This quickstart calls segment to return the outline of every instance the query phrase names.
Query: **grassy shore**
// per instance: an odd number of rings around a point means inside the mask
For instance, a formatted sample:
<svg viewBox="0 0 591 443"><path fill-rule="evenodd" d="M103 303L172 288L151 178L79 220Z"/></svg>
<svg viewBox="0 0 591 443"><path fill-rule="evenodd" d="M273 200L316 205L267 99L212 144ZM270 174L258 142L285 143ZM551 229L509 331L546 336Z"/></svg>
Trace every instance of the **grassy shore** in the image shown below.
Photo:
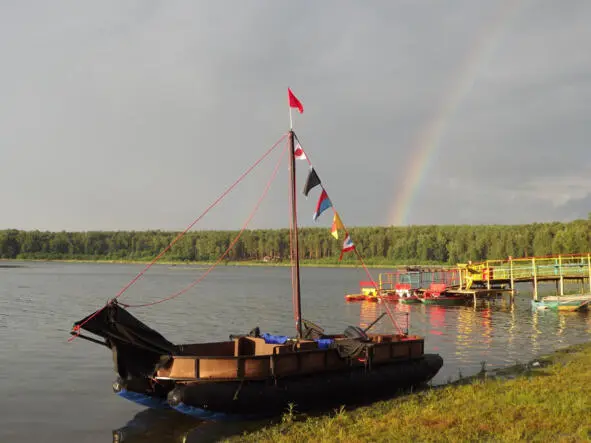
<svg viewBox="0 0 591 443"><path fill-rule="evenodd" d="M454 441L496 441L591 442L591 343L584 345L574 346L537 360L534 364L522 365L492 374L486 374L439 388L434 388L349 411L342 409L328 416L316 417L301 417L292 413L285 414L280 422L257 431L232 438L228 441L267 442L354 442L377 441L423 442Z"/></svg>

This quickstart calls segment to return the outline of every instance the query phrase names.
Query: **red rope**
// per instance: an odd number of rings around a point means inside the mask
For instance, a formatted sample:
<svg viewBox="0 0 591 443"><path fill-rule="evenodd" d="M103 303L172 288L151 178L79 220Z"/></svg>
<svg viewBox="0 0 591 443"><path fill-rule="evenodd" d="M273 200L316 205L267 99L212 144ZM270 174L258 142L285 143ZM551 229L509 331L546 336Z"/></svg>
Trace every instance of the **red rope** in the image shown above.
<svg viewBox="0 0 591 443"><path fill-rule="evenodd" d="M229 187L211 204L207 207L205 211L198 217L183 231L163 250L141 271L127 284L117 293L113 300L115 300L121 296L135 283L179 240L215 206L228 194L257 166L287 137L287 134L283 134L281 138L277 141ZM93 318L97 316L109 303L99 309L85 320L73 329L78 333L67 340L70 342L75 339L80 333L81 327Z"/></svg>
<svg viewBox="0 0 591 443"><path fill-rule="evenodd" d="M135 308L152 306L175 298L185 293L203 280L214 269L218 266L233 248L240 238L259 208L277 174L281 161L283 160L283 156L281 156L278 161L269 180L266 185L263 192L252 211L249 215L246 221L237 235L232 241L228 247L215 263L206 270L203 275L202 275L187 286L179 291L165 298L149 303L135 305L121 304L125 307Z"/></svg>

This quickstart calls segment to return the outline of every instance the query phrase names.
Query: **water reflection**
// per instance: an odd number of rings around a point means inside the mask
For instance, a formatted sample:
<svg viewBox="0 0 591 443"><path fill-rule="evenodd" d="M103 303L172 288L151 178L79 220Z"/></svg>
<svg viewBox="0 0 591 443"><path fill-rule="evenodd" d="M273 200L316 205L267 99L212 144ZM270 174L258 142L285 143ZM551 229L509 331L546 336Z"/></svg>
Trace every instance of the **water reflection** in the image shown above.
<svg viewBox="0 0 591 443"><path fill-rule="evenodd" d="M384 302L379 303L367 301L359 302L359 327L364 329L368 327L383 314L386 313L386 306ZM387 306L398 324L402 329L406 330L410 321L409 316L411 310L410 306L398 303L389 303ZM380 321L372 326L370 332L375 333L396 333L397 329L390 320L388 316L384 316Z"/></svg>
<svg viewBox="0 0 591 443"><path fill-rule="evenodd" d="M113 430L113 443L198 443L216 442L234 435L238 435L246 431L254 431L269 424L270 420L221 422L201 421L174 411L147 409L138 413L123 427Z"/></svg>
<svg viewBox="0 0 591 443"><path fill-rule="evenodd" d="M551 311L532 310L528 294L523 292L512 304L509 296L471 306L451 306L390 304L390 308L397 313L409 313L412 319L410 333L425 336L426 352L438 352L444 357L444 366L434 380L435 385L456 378L459 372L466 376L476 374L480 369L483 361L489 370L520 362L524 363L542 354L547 354L560 347L589 340L591 329L591 316L587 313L566 313ZM382 304L366 302L358 304L360 325L365 328L385 310ZM386 318L379 323L381 332L391 323Z"/></svg>
<svg viewBox="0 0 591 443"><path fill-rule="evenodd" d="M141 442L150 443L185 443L190 432L204 423L202 422L174 411L147 409L138 413L124 426L113 431L113 443L137 443Z"/></svg>

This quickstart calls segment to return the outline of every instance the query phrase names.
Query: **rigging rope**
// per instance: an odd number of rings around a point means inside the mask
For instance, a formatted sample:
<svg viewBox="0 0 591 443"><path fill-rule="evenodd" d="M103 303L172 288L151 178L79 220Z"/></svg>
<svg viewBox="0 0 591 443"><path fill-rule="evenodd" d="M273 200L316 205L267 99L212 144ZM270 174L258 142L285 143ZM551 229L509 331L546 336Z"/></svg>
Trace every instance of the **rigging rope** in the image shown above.
<svg viewBox="0 0 591 443"><path fill-rule="evenodd" d="M111 301L118 299L135 283L177 242L214 207L224 198L254 169L289 135L285 133L276 142L235 181L212 203L207 207L205 211L190 224L189 224L185 230L180 233L147 265L128 283L119 291ZM86 320L73 328L77 333L68 339L69 343L80 334L81 327L93 318L97 316L109 303L107 303L93 314L85 319Z"/></svg>
<svg viewBox="0 0 591 443"><path fill-rule="evenodd" d="M377 296L381 299L379 300L385 301L384 297L381 294L381 290L373 278L369 270L365 264L363 258L355 246L354 250L368 278L372 283L377 290ZM395 319L393 314L387 302L383 304L389 317L391 321L401 335L405 335ZM309 165L312 166L312 163L307 152L306 153L306 159ZM337 212L333 202L331 206L334 214L338 213ZM300 146L302 145L299 139L295 133L294 136ZM342 222L346 235L349 235L348 231ZM323 190L325 185L321 184Z"/></svg>
<svg viewBox="0 0 591 443"><path fill-rule="evenodd" d="M237 235L232 241L228 247L215 263L208 268L200 277L179 291L165 298L151 302L142 304L135 304L135 305L120 303L123 306L127 308L135 308L152 306L175 298L185 293L199 283L224 260L227 255L233 248L240 238L246 229L259 208L277 174L280 164L284 157L281 155L278 161L269 180L266 185L262 194Z"/></svg>

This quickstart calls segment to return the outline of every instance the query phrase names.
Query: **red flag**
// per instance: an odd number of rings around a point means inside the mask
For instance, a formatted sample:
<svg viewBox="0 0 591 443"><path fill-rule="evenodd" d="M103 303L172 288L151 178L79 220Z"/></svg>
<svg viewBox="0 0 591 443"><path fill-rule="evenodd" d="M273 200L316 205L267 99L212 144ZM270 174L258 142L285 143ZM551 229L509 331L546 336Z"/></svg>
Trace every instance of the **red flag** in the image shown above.
<svg viewBox="0 0 591 443"><path fill-rule="evenodd" d="M289 106L293 108L297 108L301 114L302 112L303 114L304 109L302 104L293 93L290 88L288 88L288 92Z"/></svg>

